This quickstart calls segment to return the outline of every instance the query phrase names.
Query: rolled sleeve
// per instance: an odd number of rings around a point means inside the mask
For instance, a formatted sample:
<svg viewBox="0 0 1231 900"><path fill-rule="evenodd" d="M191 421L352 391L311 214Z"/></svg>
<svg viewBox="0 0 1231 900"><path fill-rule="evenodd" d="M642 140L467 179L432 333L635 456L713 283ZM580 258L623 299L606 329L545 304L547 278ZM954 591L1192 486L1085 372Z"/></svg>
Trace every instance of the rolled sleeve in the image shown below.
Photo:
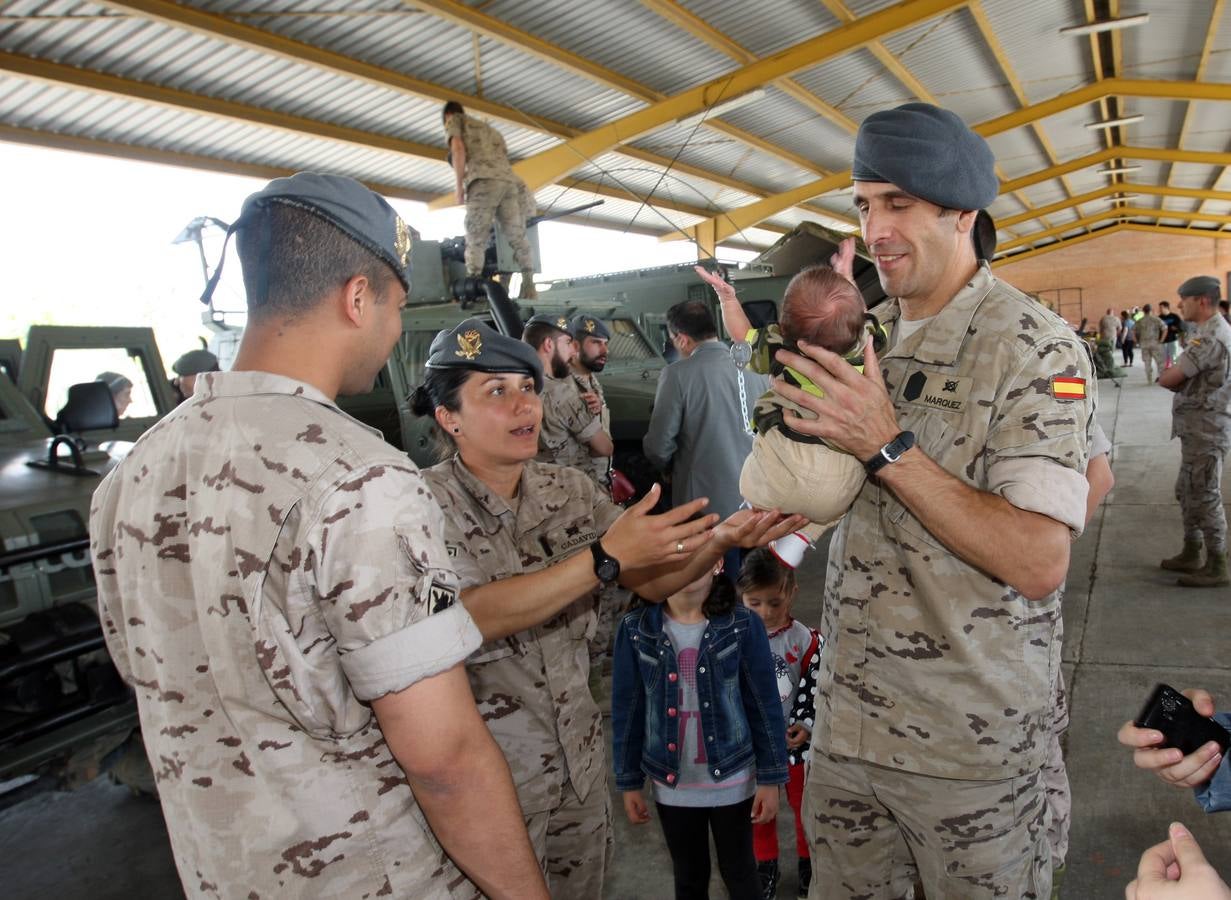
<svg viewBox="0 0 1231 900"><path fill-rule="evenodd" d="M1017 508L1047 516L1067 525L1076 537L1084 530L1088 482L1082 473L1045 458L1009 458L989 468L989 491L1000 496Z"/></svg>
<svg viewBox="0 0 1231 900"><path fill-rule="evenodd" d="M370 642L342 657L342 665L357 698L368 701L406 688L462 662L482 644L482 636L464 605L458 604L393 633Z"/></svg>
<svg viewBox="0 0 1231 900"><path fill-rule="evenodd" d="M586 443L598 434L602 429L601 417L592 417L587 423L579 416L578 418L579 430L575 432L577 438L581 443Z"/></svg>
<svg viewBox="0 0 1231 900"><path fill-rule="evenodd" d="M1109 455L1112 449L1112 445L1110 440L1100 425L1096 421L1092 428L1089 455L1089 459L1104 455Z"/></svg>
<svg viewBox="0 0 1231 900"><path fill-rule="evenodd" d="M365 700L404 689L463 660L482 643L477 627L458 602L458 580L446 553L442 513L417 468L387 463L351 472L324 501L312 539L320 611L336 644L341 665L357 697Z"/></svg>

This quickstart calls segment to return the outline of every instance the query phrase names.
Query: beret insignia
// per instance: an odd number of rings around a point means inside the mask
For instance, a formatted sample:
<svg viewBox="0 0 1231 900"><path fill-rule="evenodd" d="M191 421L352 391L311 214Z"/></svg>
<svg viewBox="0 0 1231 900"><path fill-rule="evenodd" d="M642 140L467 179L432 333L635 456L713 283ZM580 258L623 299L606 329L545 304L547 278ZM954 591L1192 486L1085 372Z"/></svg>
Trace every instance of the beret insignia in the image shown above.
<svg viewBox="0 0 1231 900"><path fill-rule="evenodd" d="M395 216L395 232L394 249L403 268L408 264L412 243L409 229L400 216Z"/></svg>
<svg viewBox="0 0 1231 900"><path fill-rule="evenodd" d="M455 355L470 361L475 359L482 351L482 342L480 333L476 330L471 330L457 336L457 341L460 349L455 351Z"/></svg>
<svg viewBox="0 0 1231 900"><path fill-rule="evenodd" d="M588 333L594 333L596 325L593 319L588 319L585 321L584 330Z"/></svg>

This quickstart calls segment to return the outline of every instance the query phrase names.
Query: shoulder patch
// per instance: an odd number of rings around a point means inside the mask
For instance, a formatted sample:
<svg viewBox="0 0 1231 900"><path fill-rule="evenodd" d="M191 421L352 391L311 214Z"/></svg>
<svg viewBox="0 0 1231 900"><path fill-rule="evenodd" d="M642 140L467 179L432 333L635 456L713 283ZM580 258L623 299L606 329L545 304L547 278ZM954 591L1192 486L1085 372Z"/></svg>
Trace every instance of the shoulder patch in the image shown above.
<svg viewBox="0 0 1231 900"><path fill-rule="evenodd" d="M1052 396L1059 400L1083 400L1087 398L1086 383L1085 378L1053 376L1050 383Z"/></svg>

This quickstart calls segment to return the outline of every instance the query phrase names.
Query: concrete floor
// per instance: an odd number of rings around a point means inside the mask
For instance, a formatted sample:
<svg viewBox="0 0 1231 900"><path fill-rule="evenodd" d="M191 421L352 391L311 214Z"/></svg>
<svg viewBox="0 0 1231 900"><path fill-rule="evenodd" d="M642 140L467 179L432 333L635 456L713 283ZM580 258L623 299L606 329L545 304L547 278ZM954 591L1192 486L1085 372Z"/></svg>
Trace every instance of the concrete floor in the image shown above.
<svg viewBox="0 0 1231 900"><path fill-rule="evenodd" d="M1231 814L1206 817L1188 794L1133 768L1130 754L1114 741L1117 727L1135 714L1154 683L1164 680L1176 687L1204 686L1231 708L1231 673L1227 637L1231 623L1231 590L1185 591L1156 563L1180 549L1179 510L1171 493L1179 461L1178 442L1169 442L1169 394L1145 383L1139 363L1118 390L1108 381L1100 382L1100 418L1115 447L1112 462L1118 484L1084 536L1074 546L1064 610L1066 629L1064 658L1073 709L1067 757L1074 796L1072 842L1062 896L1071 900L1119 899L1143 849L1164 839L1168 822L1182 820L1192 829L1215 867L1231 881ZM42 794L0 813L0 894L18 900L49 898L181 898L158 805L100 780L70 794ZM656 823L634 829L627 824L615 797L617 853L606 896L630 900L671 897L671 867ZM796 612L801 621L818 622L825 554L817 551L801 570L801 593ZM780 818L783 852L782 898L795 895L795 867L787 817Z"/></svg>

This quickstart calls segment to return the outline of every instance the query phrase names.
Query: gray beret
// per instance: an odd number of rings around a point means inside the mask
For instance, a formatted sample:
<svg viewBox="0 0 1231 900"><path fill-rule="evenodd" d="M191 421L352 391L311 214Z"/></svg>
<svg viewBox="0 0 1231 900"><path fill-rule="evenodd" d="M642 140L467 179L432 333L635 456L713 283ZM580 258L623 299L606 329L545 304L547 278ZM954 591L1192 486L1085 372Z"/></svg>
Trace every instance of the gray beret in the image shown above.
<svg viewBox="0 0 1231 900"><path fill-rule="evenodd" d="M430 369L461 369L497 373L524 373L533 376L536 391L541 391L543 384L542 364L534 350L524 342L502 335L476 318L468 318L453 328L440 331L431 343L426 367Z"/></svg>
<svg viewBox="0 0 1231 900"><path fill-rule="evenodd" d="M262 218L261 213L274 203L284 204L305 210L328 222L390 266L405 289L410 291L411 251L415 234L393 209L385 199L350 177L301 172L288 177L274 179L264 188L246 198L239 217L228 229L228 237L237 230L254 225ZM221 260L200 300L209 304L222 270Z"/></svg>
<svg viewBox="0 0 1231 900"><path fill-rule="evenodd" d="M217 371L220 369L219 362L216 356L207 350L197 349L182 354L172 365L172 371L176 374L182 376L188 376Z"/></svg>
<svg viewBox="0 0 1231 900"><path fill-rule="evenodd" d="M570 323L571 333L576 340L580 340L586 337L593 337L605 340L610 340L610 332L602 320L592 316L582 314L574 317Z"/></svg>
<svg viewBox="0 0 1231 900"><path fill-rule="evenodd" d="M984 139L975 133L953 112L926 103L912 102L891 110L874 113L863 121L857 134L852 169L852 180L890 183L907 192L942 207L961 210L978 210L989 206L1000 192L993 153Z"/></svg>
<svg viewBox="0 0 1231 900"><path fill-rule="evenodd" d="M569 328L569 322L566 316L558 314L554 314L541 313L533 316L525 322L525 329L533 325L547 325L558 330L562 333L571 335ZM523 328L523 336L525 332Z"/></svg>
<svg viewBox="0 0 1231 900"><path fill-rule="evenodd" d="M1179 286L1177 293L1180 297L1197 296L1210 296L1216 298L1221 297L1221 283L1218 278L1211 276L1195 276L1188 279Z"/></svg>

